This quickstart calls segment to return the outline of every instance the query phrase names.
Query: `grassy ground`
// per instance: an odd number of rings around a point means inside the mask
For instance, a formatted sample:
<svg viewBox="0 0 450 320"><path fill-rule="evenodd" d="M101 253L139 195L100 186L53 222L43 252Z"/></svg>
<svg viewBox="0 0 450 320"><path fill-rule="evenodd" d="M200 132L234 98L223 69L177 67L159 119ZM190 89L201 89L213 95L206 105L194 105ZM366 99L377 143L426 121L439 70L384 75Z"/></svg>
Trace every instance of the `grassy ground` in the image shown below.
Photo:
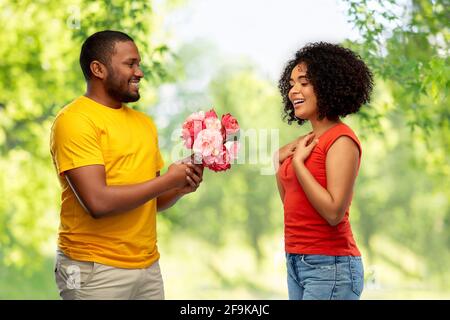
<svg viewBox="0 0 450 320"><path fill-rule="evenodd" d="M165 284L166 299L267 299L287 299L285 260L283 250L282 235L265 239L262 244L265 257L260 265L257 264L253 251L244 245L241 239L230 236L224 248L214 248L207 243L186 235L173 234L160 237L159 248L161 255L160 263ZM362 299L450 299L450 289L444 290L435 288L421 277L422 267L412 253L402 252L386 239L377 239L377 244L385 255L375 259L372 266L365 261L366 283ZM53 276L54 257L50 256L35 274L28 276L22 271L0 266L0 299L59 299ZM390 256L395 256L400 263L407 266L406 271L391 263Z"/></svg>
<svg viewBox="0 0 450 320"><path fill-rule="evenodd" d="M53 270L54 266L54 257L50 257L39 267L38 271L30 275L26 274L25 270L18 270L11 268L5 268L4 266L0 266L0 299L9 299L14 300L18 299L23 300L51 300L59 298L55 283Z"/></svg>
<svg viewBox="0 0 450 320"><path fill-rule="evenodd" d="M241 245L232 245L241 242L237 239L230 238L227 246L221 249L212 250L207 244L192 239L187 236L177 235L178 240L174 241L172 237L170 242L164 240L160 241L161 265L165 282L166 299L287 299L286 274L282 238L277 236L264 240L265 258L262 264L258 267L252 251ZM389 262L382 259L376 259L374 265L369 265L365 260L366 276L366 285L361 299L450 299L450 288L446 290L434 288L412 271L405 275ZM414 258L404 253L402 257L389 242L379 239L380 246L389 245L390 250L383 250L389 254L394 254L408 261ZM412 262L408 264L412 269L421 269Z"/></svg>

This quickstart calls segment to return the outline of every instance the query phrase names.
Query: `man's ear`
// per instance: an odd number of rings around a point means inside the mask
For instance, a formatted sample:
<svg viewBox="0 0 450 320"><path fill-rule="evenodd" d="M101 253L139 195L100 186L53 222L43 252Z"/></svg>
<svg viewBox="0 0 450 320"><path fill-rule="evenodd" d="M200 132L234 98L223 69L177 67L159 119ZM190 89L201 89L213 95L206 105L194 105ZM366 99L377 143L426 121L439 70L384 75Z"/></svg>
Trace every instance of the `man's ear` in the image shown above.
<svg viewBox="0 0 450 320"><path fill-rule="evenodd" d="M90 68L92 75L102 80L106 78L107 74L107 69L104 64L100 62L97 60L93 60L90 64Z"/></svg>

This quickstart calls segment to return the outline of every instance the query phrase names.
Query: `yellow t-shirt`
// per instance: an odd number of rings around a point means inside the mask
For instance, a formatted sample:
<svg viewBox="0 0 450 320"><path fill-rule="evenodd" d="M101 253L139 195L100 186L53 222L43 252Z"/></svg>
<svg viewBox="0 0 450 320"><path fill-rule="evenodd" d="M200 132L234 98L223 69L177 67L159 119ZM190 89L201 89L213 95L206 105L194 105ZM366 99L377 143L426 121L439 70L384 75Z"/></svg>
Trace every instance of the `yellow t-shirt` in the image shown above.
<svg viewBox="0 0 450 320"><path fill-rule="evenodd" d="M64 171L87 165L101 164L105 166L107 185L122 185L135 184L154 179L163 166L163 161L159 150L156 126L148 116L123 105L120 109L112 109L84 96L81 96L63 108L56 117L51 130L50 147L53 160L62 188L61 220L59 229L58 246L69 257L76 260L96 262L120 268L146 268L159 259L156 231L156 200L154 199L137 208L124 213L99 219L95 219L83 209L64 176Z"/></svg>

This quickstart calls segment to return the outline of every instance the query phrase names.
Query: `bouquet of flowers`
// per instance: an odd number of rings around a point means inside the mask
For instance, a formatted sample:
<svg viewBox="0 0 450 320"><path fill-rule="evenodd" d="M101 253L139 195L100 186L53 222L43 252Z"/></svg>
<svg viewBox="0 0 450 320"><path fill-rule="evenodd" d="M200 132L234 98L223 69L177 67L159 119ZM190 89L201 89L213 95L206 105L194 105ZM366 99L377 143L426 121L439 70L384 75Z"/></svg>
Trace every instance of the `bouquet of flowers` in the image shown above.
<svg viewBox="0 0 450 320"><path fill-rule="evenodd" d="M182 138L187 149L193 150L194 163L200 164L214 171L225 171L231 167L231 162L236 159L238 154L240 145L238 139L240 127L236 119L228 113L222 116L220 121L213 108L207 112L201 111L191 114L185 121L182 126Z"/></svg>

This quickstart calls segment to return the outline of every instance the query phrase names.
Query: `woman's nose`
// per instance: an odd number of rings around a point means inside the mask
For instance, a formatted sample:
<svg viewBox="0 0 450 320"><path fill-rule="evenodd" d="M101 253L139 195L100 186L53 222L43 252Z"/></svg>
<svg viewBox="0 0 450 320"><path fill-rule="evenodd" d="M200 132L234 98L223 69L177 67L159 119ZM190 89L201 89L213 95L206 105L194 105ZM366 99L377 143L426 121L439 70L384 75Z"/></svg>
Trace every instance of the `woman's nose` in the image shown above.
<svg viewBox="0 0 450 320"><path fill-rule="evenodd" d="M301 85L298 83L297 83L291 88L291 92L295 93L299 93L301 88Z"/></svg>

